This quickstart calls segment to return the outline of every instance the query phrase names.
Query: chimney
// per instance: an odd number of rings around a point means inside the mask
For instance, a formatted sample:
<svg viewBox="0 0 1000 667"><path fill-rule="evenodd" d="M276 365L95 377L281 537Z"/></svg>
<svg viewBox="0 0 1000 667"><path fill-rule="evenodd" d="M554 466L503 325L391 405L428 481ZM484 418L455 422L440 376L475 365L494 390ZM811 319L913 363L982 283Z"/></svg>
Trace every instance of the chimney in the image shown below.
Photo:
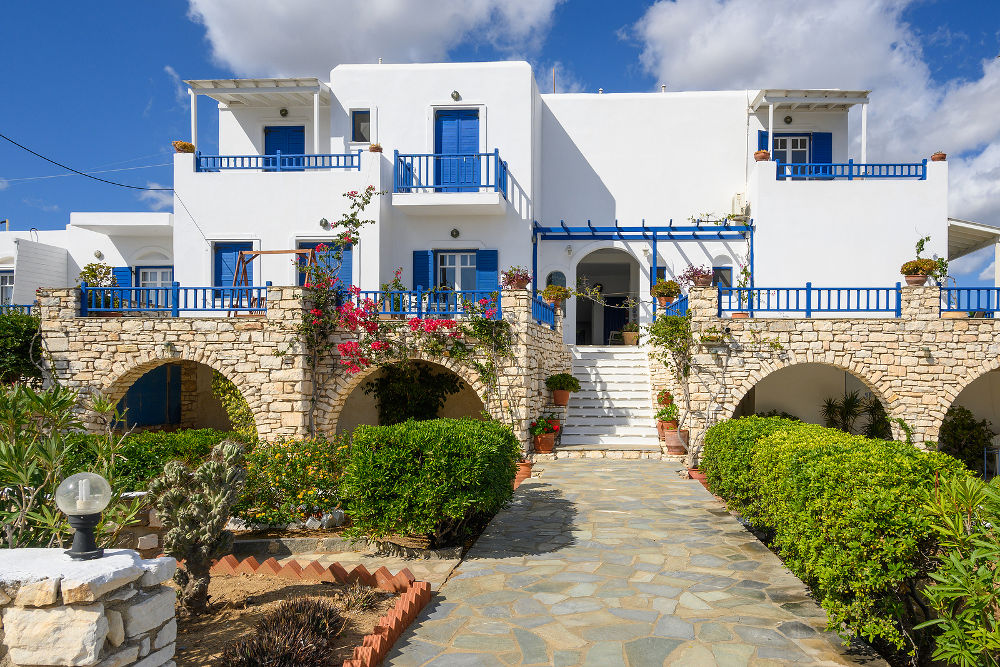
<svg viewBox="0 0 1000 667"><path fill-rule="evenodd" d="M663 93L667 92L667 88L666 84L661 84L661 93Z"/></svg>

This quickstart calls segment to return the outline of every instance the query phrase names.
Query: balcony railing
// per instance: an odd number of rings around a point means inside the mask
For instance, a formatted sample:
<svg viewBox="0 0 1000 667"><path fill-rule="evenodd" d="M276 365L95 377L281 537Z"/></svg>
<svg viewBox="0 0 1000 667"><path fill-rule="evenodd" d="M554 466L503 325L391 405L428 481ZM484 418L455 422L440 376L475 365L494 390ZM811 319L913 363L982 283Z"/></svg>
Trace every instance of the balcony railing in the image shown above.
<svg viewBox="0 0 1000 667"><path fill-rule="evenodd" d="M463 154L401 154L395 150L394 160L393 193L433 192L479 192L485 189L501 193L506 200L508 193L508 163L500 158L499 149L491 153Z"/></svg>
<svg viewBox="0 0 1000 667"><path fill-rule="evenodd" d="M547 325L551 329L555 329L556 315L556 309L554 305L546 301L539 296L535 295L532 299L532 317L537 324L542 325Z"/></svg>
<svg viewBox="0 0 1000 667"><path fill-rule="evenodd" d="M197 151L195 158L195 171L200 172L214 172L222 170L297 171L320 169L361 169L361 149L354 153L334 154L283 154L279 151L272 155L204 155Z"/></svg>
<svg viewBox="0 0 1000 667"><path fill-rule="evenodd" d="M1000 288L973 288L941 287L941 312L962 312L967 313L972 317L982 317L993 318L1000 309Z"/></svg>
<svg viewBox="0 0 1000 667"><path fill-rule="evenodd" d="M12 313L32 315L33 305L29 304L0 304L0 315L12 314Z"/></svg>
<svg viewBox="0 0 1000 667"><path fill-rule="evenodd" d="M847 163L810 163L788 164L777 161L777 180L828 180L883 179L907 179L926 180L927 160L917 163L855 163L852 159Z"/></svg>
<svg viewBox="0 0 1000 667"><path fill-rule="evenodd" d="M753 316L759 313L802 313L807 319L818 313L887 313L894 317L901 317L901 284L897 283L895 287L813 287L809 282L804 287L770 288L719 287L718 316L722 318L723 312L746 312Z"/></svg>
<svg viewBox="0 0 1000 667"><path fill-rule="evenodd" d="M425 290L419 287L415 290L381 291L361 291L353 297L354 304L359 306L368 299L373 303L377 314L391 317L442 318L453 318L467 316L475 312L484 313L489 310L495 310L490 319L498 320L502 317L500 292L473 290L452 291L448 290Z"/></svg>
<svg viewBox="0 0 1000 667"><path fill-rule="evenodd" d="M266 312L266 295L270 282L261 287L182 287L175 281L171 287L91 287L81 282L81 316L88 316L99 313L111 313L115 314L134 313L161 314L165 316L179 317L182 312L226 312L234 314L262 314Z"/></svg>
<svg viewBox="0 0 1000 667"><path fill-rule="evenodd" d="M687 314L688 306L688 296L685 295L680 297L671 303L664 307L662 315L671 316L682 316Z"/></svg>

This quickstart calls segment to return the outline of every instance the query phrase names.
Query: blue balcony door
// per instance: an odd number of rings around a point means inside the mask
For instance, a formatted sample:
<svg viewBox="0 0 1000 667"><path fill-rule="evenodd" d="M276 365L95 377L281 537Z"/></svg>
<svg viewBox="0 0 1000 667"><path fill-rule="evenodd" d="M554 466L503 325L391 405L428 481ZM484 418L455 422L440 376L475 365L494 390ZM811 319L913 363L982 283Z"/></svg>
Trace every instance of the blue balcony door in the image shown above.
<svg viewBox="0 0 1000 667"><path fill-rule="evenodd" d="M435 189L439 192L478 192L480 181L479 138L479 110L439 110L436 115L435 124L435 153L440 155L435 159Z"/></svg>
<svg viewBox="0 0 1000 667"><path fill-rule="evenodd" d="M349 245L341 247L340 267L335 275L340 282L333 288L339 290L349 290L352 284L352 251L353 247ZM316 257L317 264L329 268L333 268L337 261L334 255L335 250L331 249L323 253L317 252ZM299 249L315 249L318 245L323 244L331 248L333 244L329 241L301 241L297 244ZM305 272L299 268L298 285L304 285L306 277ZM307 257L299 256L299 266L302 267L307 261Z"/></svg>
<svg viewBox="0 0 1000 667"><path fill-rule="evenodd" d="M266 171L301 171L303 167L303 160L302 156L305 152L305 137L304 126L266 126L264 130L264 153L268 156L275 156L279 150L282 155L280 169L276 158L265 158ZM299 156L286 158L283 156Z"/></svg>
<svg viewBox="0 0 1000 667"><path fill-rule="evenodd" d="M252 242L216 242L214 246L213 271L213 286L232 288L237 270L240 252L253 250ZM223 300L225 304L217 304L217 307L224 307L234 300L233 291L227 290L214 290L214 298ZM253 285L253 264L247 264L247 285Z"/></svg>

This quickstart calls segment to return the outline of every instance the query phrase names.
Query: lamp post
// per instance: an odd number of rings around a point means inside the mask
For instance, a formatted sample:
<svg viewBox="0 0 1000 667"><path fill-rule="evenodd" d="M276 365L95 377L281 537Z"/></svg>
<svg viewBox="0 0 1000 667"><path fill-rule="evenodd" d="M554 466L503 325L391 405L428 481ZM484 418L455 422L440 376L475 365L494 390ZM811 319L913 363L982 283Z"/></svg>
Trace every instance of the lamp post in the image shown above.
<svg viewBox="0 0 1000 667"><path fill-rule="evenodd" d="M112 491L108 482L101 476L94 473L82 472L66 478L58 487L55 494L57 506L67 515L69 523L75 531L72 546L65 553L75 560L88 560L101 558L105 551L97 546L94 531L101 518L101 513L108 505L112 496Z"/></svg>

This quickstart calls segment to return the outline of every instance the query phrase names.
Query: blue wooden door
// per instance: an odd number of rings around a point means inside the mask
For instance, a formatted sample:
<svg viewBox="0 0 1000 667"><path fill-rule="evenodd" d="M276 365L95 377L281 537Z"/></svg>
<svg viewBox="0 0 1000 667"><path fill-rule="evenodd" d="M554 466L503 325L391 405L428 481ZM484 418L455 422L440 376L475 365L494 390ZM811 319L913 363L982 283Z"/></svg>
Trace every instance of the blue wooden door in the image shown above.
<svg viewBox="0 0 1000 667"><path fill-rule="evenodd" d="M623 326L629 321L629 309L625 307L626 297L606 297L603 312L603 323L604 327L603 336L604 339L602 344L609 345L611 332L616 331L621 332Z"/></svg>
<svg viewBox="0 0 1000 667"><path fill-rule="evenodd" d="M437 112L435 127L435 152L438 156L435 161L435 177L436 191L447 192L477 191L480 183L479 132L479 121L478 110L442 110Z"/></svg>
<svg viewBox="0 0 1000 667"><path fill-rule="evenodd" d="M232 288L236 274L240 251L248 251L253 249L251 242L216 242L214 246L213 277L213 286ZM233 290L218 290L213 294L216 299L222 298L227 304L234 300ZM253 285L253 264L247 264L247 285ZM225 308L226 304L216 304L216 307Z"/></svg>
<svg viewBox="0 0 1000 667"><path fill-rule="evenodd" d="M340 282L334 288L340 290L349 290L352 284L352 274L353 270L352 263L352 246L342 246L340 267L336 274ZM325 253L316 253L316 263L331 267L337 262L333 254L333 250L329 250ZM334 246L329 242L314 241L316 242L299 242L298 249L313 249L322 243L330 248ZM305 283L306 274L300 268L298 280L300 286ZM307 258L299 255L299 266L306 264Z"/></svg>
<svg viewBox="0 0 1000 667"><path fill-rule="evenodd" d="M128 427L138 426L142 427L180 424L181 417L180 408L182 367L178 364L164 364L149 371L139 378L128 390L118 407L126 413L126 423Z"/></svg>
<svg viewBox="0 0 1000 667"><path fill-rule="evenodd" d="M282 170L297 171L302 170L303 160L302 156L305 152L305 139L304 126L269 126L264 128L265 148L264 153L268 156L275 156L279 150L282 156L280 168L276 158L265 158L266 171ZM295 156L287 158L283 156Z"/></svg>

